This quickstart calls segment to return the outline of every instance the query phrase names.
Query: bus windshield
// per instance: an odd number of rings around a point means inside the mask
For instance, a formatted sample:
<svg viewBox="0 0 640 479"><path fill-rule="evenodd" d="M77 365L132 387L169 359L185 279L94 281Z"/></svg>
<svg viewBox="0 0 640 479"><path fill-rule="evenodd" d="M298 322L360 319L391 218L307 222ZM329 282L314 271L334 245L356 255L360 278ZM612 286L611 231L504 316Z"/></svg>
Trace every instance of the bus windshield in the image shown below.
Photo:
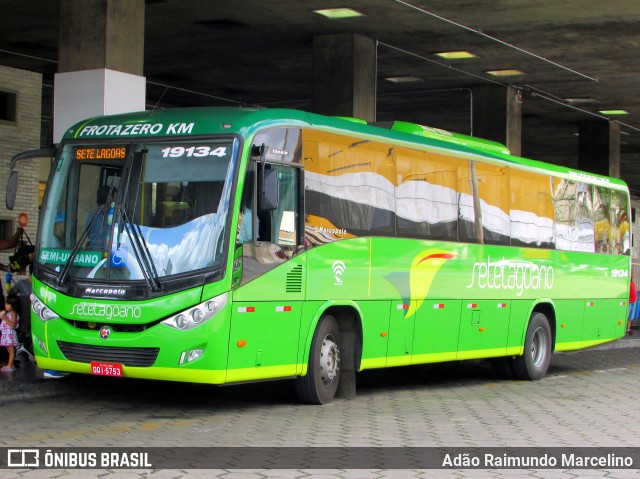
<svg viewBox="0 0 640 479"><path fill-rule="evenodd" d="M221 262L237 146L236 139L199 141L175 141L167 143L104 144L100 145L69 143L64 146L57 160L43 207L38 259L44 266L70 278L108 278L124 280L154 280L163 277L216 266Z"/></svg>

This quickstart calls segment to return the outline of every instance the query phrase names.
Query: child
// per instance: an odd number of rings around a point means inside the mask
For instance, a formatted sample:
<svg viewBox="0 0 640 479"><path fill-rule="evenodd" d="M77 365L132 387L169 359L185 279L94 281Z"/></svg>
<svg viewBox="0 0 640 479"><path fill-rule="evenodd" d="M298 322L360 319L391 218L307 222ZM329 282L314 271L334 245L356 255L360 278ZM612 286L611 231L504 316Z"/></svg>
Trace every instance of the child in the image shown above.
<svg viewBox="0 0 640 479"><path fill-rule="evenodd" d="M15 369L14 365L15 353L16 348L19 344L16 329L18 325L19 317L21 310L21 305L19 297L15 294L9 294L6 299L5 306L5 310L0 312L0 333L1 331L0 346L6 347L9 355L6 366L0 368L0 372L13 372Z"/></svg>

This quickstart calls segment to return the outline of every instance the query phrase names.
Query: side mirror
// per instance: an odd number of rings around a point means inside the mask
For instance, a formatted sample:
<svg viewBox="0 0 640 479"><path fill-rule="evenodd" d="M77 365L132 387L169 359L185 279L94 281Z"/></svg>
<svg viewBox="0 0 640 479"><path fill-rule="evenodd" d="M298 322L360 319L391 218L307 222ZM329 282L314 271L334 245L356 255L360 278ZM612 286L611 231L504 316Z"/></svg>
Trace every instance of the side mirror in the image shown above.
<svg viewBox="0 0 640 479"><path fill-rule="evenodd" d="M14 170L16 163L23 160L33 158L53 158L56 154L56 149L54 147L42 149L31 150L19 153L12 157L10 161L9 168L10 174L8 179L5 200L7 210L13 210L14 208L17 194L18 182L18 172Z"/></svg>
<svg viewBox="0 0 640 479"><path fill-rule="evenodd" d="M17 194L18 184L18 172L13 170L9 176L7 183L5 203L8 210L13 210L14 208Z"/></svg>
<svg viewBox="0 0 640 479"><path fill-rule="evenodd" d="M260 211L272 211L277 209L279 193L278 192L278 184L277 171L270 169L264 169L262 172L263 177L260 183L260 191L258 192L259 204L258 206Z"/></svg>

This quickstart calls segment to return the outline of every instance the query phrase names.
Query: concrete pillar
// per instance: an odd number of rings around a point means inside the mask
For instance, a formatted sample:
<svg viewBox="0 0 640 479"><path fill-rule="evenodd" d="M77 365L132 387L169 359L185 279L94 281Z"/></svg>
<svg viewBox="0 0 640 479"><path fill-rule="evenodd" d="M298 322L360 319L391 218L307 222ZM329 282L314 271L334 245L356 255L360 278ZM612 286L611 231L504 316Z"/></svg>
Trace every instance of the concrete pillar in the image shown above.
<svg viewBox="0 0 640 479"><path fill-rule="evenodd" d="M92 116L144 110L146 93L145 79L142 75L144 60L144 0L60 0L58 72L55 77L54 96L54 143L59 142L65 131L73 123Z"/></svg>
<svg viewBox="0 0 640 479"><path fill-rule="evenodd" d="M58 72L66 72L99 69L104 68L142 76L144 57L144 0L60 0L60 12Z"/></svg>
<svg viewBox="0 0 640 479"><path fill-rule="evenodd" d="M375 121L376 115L376 39L357 34L345 33L346 34L324 35L315 37L313 45L313 111L324 115L345 116L359 118L370 122Z"/></svg>
<svg viewBox="0 0 640 479"><path fill-rule="evenodd" d="M612 122L605 120L582 121L579 126L579 169L589 172L617 178L620 178L620 124L614 121Z"/></svg>
<svg viewBox="0 0 640 479"><path fill-rule="evenodd" d="M520 90L513 87L505 87L498 85L490 85L473 88L473 136L499 142L507 146L513 155L521 156L522 102L522 96Z"/></svg>

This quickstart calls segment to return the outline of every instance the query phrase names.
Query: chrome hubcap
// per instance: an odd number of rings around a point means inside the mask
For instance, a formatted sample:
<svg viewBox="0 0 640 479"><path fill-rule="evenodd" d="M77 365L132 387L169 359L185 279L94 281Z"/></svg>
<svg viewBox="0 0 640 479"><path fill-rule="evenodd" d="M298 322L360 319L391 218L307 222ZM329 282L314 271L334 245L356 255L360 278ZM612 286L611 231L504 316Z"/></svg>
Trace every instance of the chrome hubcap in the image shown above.
<svg viewBox="0 0 640 479"><path fill-rule="evenodd" d="M548 340L546 332L543 328L538 328L534 333L531 344L531 355L532 361L535 367L538 368L542 366L546 359L547 349L546 345Z"/></svg>
<svg viewBox="0 0 640 479"><path fill-rule="evenodd" d="M325 385L329 384L337 377L339 370L339 351L338 346L331 335L327 335L323 340L322 347L320 353L320 373L322 381Z"/></svg>

